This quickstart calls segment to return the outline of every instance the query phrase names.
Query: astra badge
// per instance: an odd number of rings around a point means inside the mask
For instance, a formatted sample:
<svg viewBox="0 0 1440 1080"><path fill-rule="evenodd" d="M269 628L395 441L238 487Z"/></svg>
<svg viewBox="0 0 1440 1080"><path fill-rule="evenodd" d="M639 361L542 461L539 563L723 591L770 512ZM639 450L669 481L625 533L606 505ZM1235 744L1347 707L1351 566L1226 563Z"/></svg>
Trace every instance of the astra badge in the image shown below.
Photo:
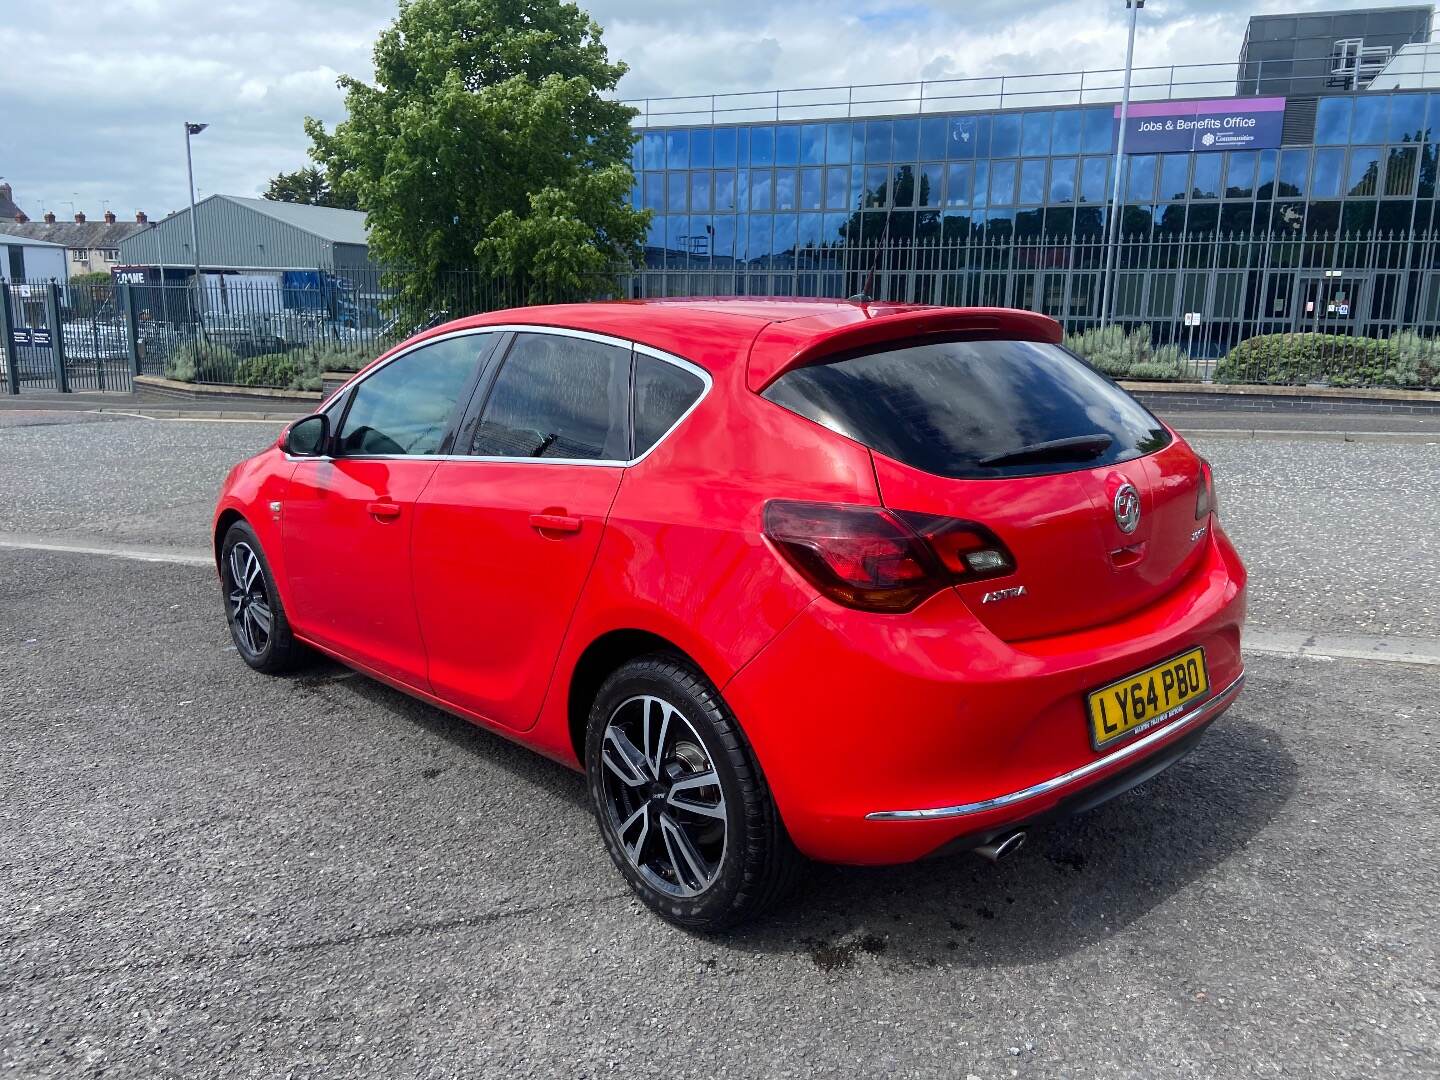
<svg viewBox="0 0 1440 1080"><path fill-rule="evenodd" d="M1113 510L1116 522L1122 533L1131 534L1138 528L1141 512L1141 502L1136 488L1126 481L1119 489L1114 497Z"/></svg>
<svg viewBox="0 0 1440 1080"><path fill-rule="evenodd" d="M982 598L982 604L989 604L1025 595L1027 591L1025 585L1021 585L985 593Z"/></svg>

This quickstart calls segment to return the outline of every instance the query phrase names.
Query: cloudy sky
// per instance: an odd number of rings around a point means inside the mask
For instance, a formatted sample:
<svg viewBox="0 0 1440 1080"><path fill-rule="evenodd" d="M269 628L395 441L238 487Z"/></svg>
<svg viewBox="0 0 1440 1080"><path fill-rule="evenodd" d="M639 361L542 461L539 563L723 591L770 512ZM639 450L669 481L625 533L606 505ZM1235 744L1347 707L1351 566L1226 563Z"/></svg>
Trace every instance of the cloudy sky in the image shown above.
<svg viewBox="0 0 1440 1080"><path fill-rule="evenodd" d="M395 0L51 0L19 3L0 26L0 176L13 186L17 203L34 218L47 208L67 217L73 207L97 217L106 206L125 217L142 208L154 218L185 204L184 119L213 125L194 142L198 191L256 195L273 174L308 164L301 120L311 114L332 124L343 115L338 73L369 77L372 39L394 14ZM596 0L588 8L603 27L610 52L631 66L620 92L630 97L1099 68L1123 62L1125 12L1122 0L855 0L847 5L811 0L663 0ZM1137 65L1234 60L1250 13L1373 6L1351 0L1150 0L1141 16Z"/></svg>

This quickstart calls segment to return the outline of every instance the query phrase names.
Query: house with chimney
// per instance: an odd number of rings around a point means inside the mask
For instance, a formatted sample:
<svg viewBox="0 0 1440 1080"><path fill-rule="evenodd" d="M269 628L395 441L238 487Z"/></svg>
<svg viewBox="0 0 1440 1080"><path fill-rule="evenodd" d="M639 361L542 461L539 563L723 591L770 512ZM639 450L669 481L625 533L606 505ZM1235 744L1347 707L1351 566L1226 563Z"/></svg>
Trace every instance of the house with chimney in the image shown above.
<svg viewBox="0 0 1440 1080"><path fill-rule="evenodd" d="M32 221L13 203L13 192L9 183L0 183L0 244L4 243L7 236L39 241L65 248L69 277L98 272L108 274L119 261L121 242L149 228L148 218L139 211L133 221L120 221L115 213L107 210L99 220L89 220L84 212L76 212L72 221L60 221L53 212L46 212L40 222Z"/></svg>

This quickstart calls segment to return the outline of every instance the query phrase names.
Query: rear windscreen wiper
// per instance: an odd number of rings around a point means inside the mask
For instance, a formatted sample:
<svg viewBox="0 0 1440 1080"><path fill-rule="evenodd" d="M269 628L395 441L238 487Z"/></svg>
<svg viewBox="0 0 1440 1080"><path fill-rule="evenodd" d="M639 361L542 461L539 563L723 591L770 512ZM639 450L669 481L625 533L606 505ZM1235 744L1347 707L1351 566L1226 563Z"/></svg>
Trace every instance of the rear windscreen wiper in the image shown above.
<svg viewBox="0 0 1440 1080"><path fill-rule="evenodd" d="M1098 433L1035 443L981 459L977 464L984 466L1062 461L1083 461L1093 459L1103 453L1114 441L1112 435Z"/></svg>

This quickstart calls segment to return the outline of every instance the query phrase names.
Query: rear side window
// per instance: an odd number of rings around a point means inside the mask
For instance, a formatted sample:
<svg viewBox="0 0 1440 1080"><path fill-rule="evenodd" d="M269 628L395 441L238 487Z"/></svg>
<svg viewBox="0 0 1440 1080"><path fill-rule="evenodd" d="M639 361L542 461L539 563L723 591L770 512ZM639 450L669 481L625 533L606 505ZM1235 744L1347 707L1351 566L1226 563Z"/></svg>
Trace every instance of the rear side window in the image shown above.
<svg viewBox="0 0 1440 1080"><path fill-rule="evenodd" d="M632 410L634 429L634 457L642 455L664 436L700 396L704 388L704 382L694 374L676 365L636 352L632 393Z"/></svg>
<svg viewBox="0 0 1440 1080"><path fill-rule="evenodd" d="M520 333L506 357L483 408L469 448L471 455L494 457L523 457L621 461L628 458L627 392L630 360L629 349L569 336Z"/></svg>
<svg viewBox="0 0 1440 1080"><path fill-rule="evenodd" d="M1126 461L1160 449L1170 441L1170 435L1152 415L1117 386L1056 345L1027 341L967 340L896 347L796 369L781 376L763 394L772 401L890 457L927 472L953 478L987 478L1057 473Z"/></svg>

